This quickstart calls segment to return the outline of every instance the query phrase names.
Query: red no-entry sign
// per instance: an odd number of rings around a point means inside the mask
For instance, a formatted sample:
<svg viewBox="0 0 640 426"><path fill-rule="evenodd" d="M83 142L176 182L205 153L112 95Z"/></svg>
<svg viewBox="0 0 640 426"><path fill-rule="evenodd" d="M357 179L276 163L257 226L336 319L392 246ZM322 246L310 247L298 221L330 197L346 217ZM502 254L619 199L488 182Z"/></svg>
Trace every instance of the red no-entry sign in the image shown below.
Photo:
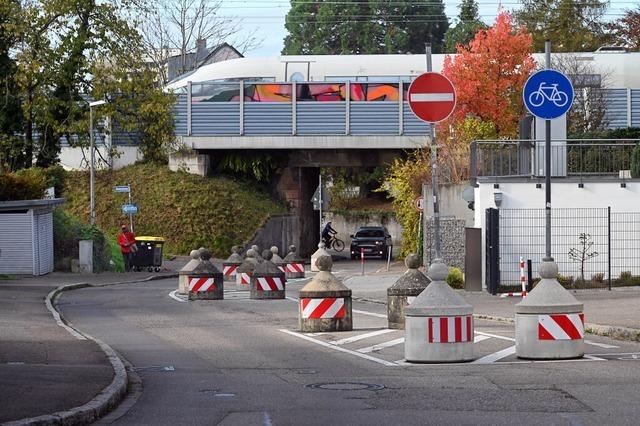
<svg viewBox="0 0 640 426"><path fill-rule="evenodd" d="M410 108L417 117L423 121L434 123L444 120L453 112L456 102L456 96L455 89L451 81L440 73L432 72L426 72L417 77L411 84L408 90L408 100Z"/></svg>

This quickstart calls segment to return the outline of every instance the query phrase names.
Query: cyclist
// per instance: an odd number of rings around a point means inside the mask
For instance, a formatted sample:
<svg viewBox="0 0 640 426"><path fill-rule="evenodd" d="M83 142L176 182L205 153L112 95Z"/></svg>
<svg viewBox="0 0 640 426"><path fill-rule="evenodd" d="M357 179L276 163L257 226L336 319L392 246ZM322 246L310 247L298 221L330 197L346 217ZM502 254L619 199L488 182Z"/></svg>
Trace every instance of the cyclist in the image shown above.
<svg viewBox="0 0 640 426"><path fill-rule="evenodd" d="M322 234L322 239L325 244L326 247L329 248L332 237L330 236L338 234L337 233L337 231L331 227L331 221L329 221L325 226L323 229Z"/></svg>

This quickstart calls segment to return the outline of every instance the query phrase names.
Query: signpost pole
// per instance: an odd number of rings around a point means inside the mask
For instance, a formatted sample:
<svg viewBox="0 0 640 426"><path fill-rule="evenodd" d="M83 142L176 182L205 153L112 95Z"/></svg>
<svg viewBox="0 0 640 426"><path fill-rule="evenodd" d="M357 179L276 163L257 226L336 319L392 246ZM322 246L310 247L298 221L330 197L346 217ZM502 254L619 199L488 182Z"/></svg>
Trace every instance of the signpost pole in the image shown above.
<svg viewBox="0 0 640 426"><path fill-rule="evenodd" d="M129 213L130 231L133 232L134 232L133 219L132 220L133 216L132 213ZM129 183L127 183L128 188L129 186L128 196L129 204L132 204L132 202L131 187Z"/></svg>
<svg viewBox="0 0 640 426"><path fill-rule="evenodd" d="M323 208L322 203L323 205L323 198L322 181L321 172L319 175L319 191L318 189L319 197L319 228L320 242L322 242L322 230L323 226L322 222ZM328 246L327 249L329 248Z"/></svg>
<svg viewBox="0 0 640 426"><path fill-rule="evenodd" d="M545 121L545 261L553 261L551 254L551 120L547 119ZM545 68L550 70L551 64L551 44L550 40L545 40Z"/></svg>
<svg viewBox="0 0 640 426"><path fill-rule="evenodd" d="M90 123L89 127L90 139L90 225L95 225L96 218L95 205L95 161L93 123L93 109L90 105Z"/></svg>
<svg viewBox="0 0 640 426"><path fill-rule="evenodd" d="M440 221L438 191L438 180L437 157L437 147L435 137L435 123L430 123L431 171L432 184L433 204L434 234L434 239L435 259L441 259L441 246ZM427 72L432 72L432 49L430 43L426 43L426 54Z"/></svg>

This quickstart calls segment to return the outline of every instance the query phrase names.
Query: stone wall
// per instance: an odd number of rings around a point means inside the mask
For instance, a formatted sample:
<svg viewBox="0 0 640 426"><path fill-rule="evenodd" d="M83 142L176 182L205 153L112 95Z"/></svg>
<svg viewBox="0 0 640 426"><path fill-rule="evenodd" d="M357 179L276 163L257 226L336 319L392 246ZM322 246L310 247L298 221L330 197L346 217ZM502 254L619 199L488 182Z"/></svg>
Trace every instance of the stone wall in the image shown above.
<svg viewBox="0 0 640 426"><path fill-rule="evenodd" d="M465 257L465 219L441 218L440 224L441 236L441 245L442 255L446 264L451 267L456 267L464 271ZM424 241L425 252L424 253L424 265L429 265L434 255L433 222L432 218L427 218L425 226Z"/></svg>
<svg viewBox="0 0 640 426"><path fill-rule="evenodd" d="M258 229L245 248L245 250L256 244L262 250L268 249L272 246L278 246L281 257L283 257L287 254L289 245L297 245L299 240L298 219L292 215L275 215L270 217L262 227Z"/></svg>

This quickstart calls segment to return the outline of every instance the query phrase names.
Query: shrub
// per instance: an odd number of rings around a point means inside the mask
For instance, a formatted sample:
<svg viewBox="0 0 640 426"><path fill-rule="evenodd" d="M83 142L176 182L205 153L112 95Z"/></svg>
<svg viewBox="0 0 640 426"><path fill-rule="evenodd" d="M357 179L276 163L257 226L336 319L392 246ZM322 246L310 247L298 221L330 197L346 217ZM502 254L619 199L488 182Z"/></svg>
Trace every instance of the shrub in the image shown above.
<svg viewBox="0 0 640 426"><path fill-rule="evenodd" d="M631 177L636 178L640 177L640 144L636 144L632 152L631 157L631 162L630 166L631 172Z"/></svg>
<svg viewBox="0 0 640 426"><path fill-rule="evenodd" d="M572 287L574 284L574 277L572 276L565 276L561 274L558 274L556 278L561 285L566 288Z"/></svg>
<svg viewBox="0 0 640 426"><path fill-rule="evenodd" d="M597 273L592 275L591 280L594 283L603 283L604 281L605 274L603 273Z"/></svg>
<svg viewBox="0 0 640 426"><path fill-rule="evenodd" d="M0 175L0 201L42 199L47 186L46 181L42 175L33 173L27 174L13 174L5 173Z"/></svg>
<svg viewBox="0 0 640 426"><path fill-rule="evenodd" d="M464 289L464 279L463 272L458 268L454 267L450 267L446 281L452 288L457 289Z"/></svg>
<svg viewBox="0 0 640 426"><path fill-rule="evenodd" d="M630 282L632 278L632 274L631 271L622 271L619 276L619 280L624 283Z"/></svg>
<svg viewBox="0 0 640 426"><path fill-rule="evenodd" d="M81 240L93 240L93 266L94 272L101 272L111 269L110 265L111 257L111 249L107 240L104 235L98 228L87 225L83 223L65 211L60 209L55 209L53 213L54 249L54 257L57 261L56 269L68 270L71 267L60 262L65 258L77 259L79 254L79 249L78 242Z"/></svg>

